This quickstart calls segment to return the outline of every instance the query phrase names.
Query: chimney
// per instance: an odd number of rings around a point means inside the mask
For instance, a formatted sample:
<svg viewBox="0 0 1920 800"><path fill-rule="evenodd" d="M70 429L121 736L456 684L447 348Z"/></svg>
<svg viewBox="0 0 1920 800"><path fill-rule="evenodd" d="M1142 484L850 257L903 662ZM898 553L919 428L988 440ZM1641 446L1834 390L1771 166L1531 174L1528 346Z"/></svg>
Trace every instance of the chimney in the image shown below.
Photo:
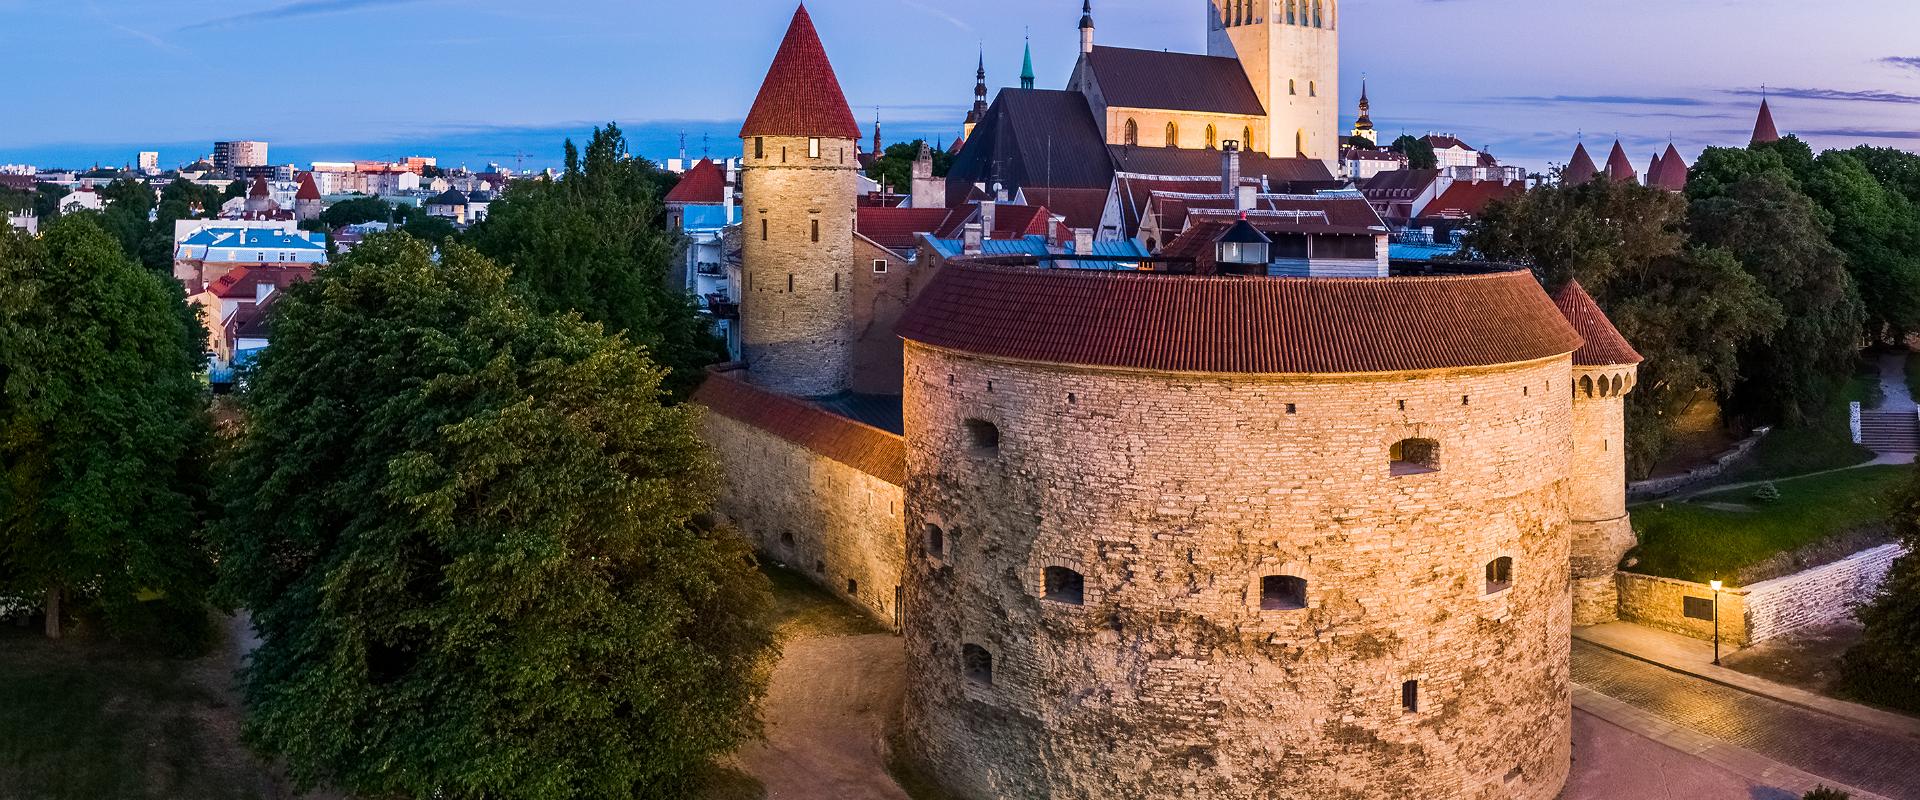
<svg viewBox="0 0 1920 800"><path fill-rule="evenodd" d="M963 255L979 255L983 252L982 229L980 223L967 223L963 230Z"/></svg>
<svg viewBox="0 0 1920 800"><path fill-rule="evenodd" d="M1235 210L1241 212L1253 210L1257 204L1258 187L1250 183L1244 183L1236 188L1235 197Z"/></svg>
<svg viewBox="0 0 1920 800"><path fill-rule="evenodd" d="M728 158L725 176L725 183L723 192L725 211L725 224L730 225L735 222L735 194L737 183L737 177L736 168L732 160Z"/></svg>
<svg viewBox="0 0 1920 800"><path fill-rule="evenodd" d="M990 239L994 235L997 213L997 200L982 200L979 205L979 214L985 237Z"/></svg>
<svg viewBox="0 0 1920 800"><path fill-rule="evenodd" d="M1060 244L1058 232L1065 222L1065 217L1057 214L1052 214L1049 218L1049 222L1047 226L1046 241L1047 245L1050 250L1054 248Z"/></svg>
<svg viewBox="0 0 1920 800"><path fill-rule="evenodd" d="M1222 193L1231 195L1238 191L1241 174L1241 163L1238 141L1228 140L1222 144Z"/></svg>
<svg viewBox="0 0 1920 800"><path fill-rule="evenodd" d="M1076 255L1085 256L1092 254L1094 238L1094 231L1089 228L1076 228L1074 232L1074 251Z"/></svg>

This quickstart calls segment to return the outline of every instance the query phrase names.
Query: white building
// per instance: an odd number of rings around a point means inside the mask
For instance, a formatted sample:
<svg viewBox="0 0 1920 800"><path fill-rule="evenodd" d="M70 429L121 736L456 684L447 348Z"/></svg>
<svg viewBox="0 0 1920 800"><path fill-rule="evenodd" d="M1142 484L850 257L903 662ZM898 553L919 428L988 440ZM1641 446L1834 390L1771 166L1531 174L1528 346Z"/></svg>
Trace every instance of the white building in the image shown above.
<svg viewBox="0 0 1920 800"><path fill-rule="evenodd" d="M159 153L155 151L140 151L137 156L137 169L142 173L148 175L155 175L159 173Z"/></svg>
<svg viewBox="0 0 1920 800"><path fill-rule="evenodd" d="M60 213L64 214L75 213L81 211L101 211L107 203L97 192L89 188L75 191L63 197L59 204Z"/></svg>
<svg viewBox="0 0 1920 800"><path fill-rule="evenodd" d="M223 174L232 174L245 167L263 166L269 163L268 154L269 146L267 142L261 141L240 140L218 142L214 143L213 164L216 172Z"/></svg>

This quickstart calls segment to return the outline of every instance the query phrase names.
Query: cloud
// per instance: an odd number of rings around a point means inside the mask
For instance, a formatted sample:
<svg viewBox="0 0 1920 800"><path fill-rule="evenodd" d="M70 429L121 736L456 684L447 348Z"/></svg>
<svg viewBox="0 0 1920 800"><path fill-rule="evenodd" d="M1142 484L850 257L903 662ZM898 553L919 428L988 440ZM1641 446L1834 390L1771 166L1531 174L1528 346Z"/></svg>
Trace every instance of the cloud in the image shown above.
<svg viewBox="0 0 1920 800"><path fill-rule="evenodd" d="M1497 101L1515 103L1549 103L1603 105L1684 106L1691 107L1716 105L1711 102L1691 97L1659 96L1599 95L1554 95L1550 96L1515 96L1496 98Z"/></svg>
<svg viewBox="0 0 1920 800"><path fill-rule="evenodd" d="M1744 88L1725 90L1729 94L1747 96L1783 97L1814 100L1908 104L1920 104L1920 96L1877 90L1864 90L1860 91L1812 88Z"/></svg>
<svg viewBox="0 0 1920 800"><path fill-rule="evenodd" d="M1903 57L1897 56L1881 58L1880 62L1888 65L1920 71L1920 56L1909 56Z"/></svg>
<svg viewBox="0 0 1920 800"><path fill-rule="evenodd" d="M1887 139L1920 140L1920 131L1908 130L1879 130L1843 128L1839 129L1805 130L1795 132L1802 135L1855 139Z"/></svg>
<svg viewBox="0 0 1920 800"><path fill-rule="evenodd" d="M421 0L294 0L274 7L202 21L181 27L180 32L197 31L228 27L250 23L330 14L375 6L394 6L418 2Z"/></svg>

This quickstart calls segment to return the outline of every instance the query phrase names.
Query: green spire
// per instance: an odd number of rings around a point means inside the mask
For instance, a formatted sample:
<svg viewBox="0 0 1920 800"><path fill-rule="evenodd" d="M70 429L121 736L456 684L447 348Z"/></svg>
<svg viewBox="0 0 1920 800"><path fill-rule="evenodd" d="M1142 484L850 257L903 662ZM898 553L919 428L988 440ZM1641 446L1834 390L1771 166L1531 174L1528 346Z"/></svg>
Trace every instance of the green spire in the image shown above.
<svg viewBox="0 0 1920 800"><path fill-rule="evenodd" d="M1020 78L1021 89L1034 89L1036 82L1031 53L1030 35L1026 42L1023 68Z"/></svg>

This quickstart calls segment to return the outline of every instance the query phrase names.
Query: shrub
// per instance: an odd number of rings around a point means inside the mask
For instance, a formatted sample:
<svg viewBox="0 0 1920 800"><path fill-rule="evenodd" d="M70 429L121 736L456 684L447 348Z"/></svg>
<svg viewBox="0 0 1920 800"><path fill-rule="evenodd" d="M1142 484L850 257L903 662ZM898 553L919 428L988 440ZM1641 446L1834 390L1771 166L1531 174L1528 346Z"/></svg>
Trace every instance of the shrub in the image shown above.
<svg viewBox="0 0 1920 800"><path fill-rule="evenodd" d="M1781 498L1781 492L1776 483L1768 482L1761 485L1752 496L1755 501L1765 504L1777 503Z"/></svg>
<svg viewBox="0 0 1920 800"><path fill-rule="evenodd" d="M1846 792L1821 785L1803 795L1802 800L1849 800L1852 796Z"/></svg>

